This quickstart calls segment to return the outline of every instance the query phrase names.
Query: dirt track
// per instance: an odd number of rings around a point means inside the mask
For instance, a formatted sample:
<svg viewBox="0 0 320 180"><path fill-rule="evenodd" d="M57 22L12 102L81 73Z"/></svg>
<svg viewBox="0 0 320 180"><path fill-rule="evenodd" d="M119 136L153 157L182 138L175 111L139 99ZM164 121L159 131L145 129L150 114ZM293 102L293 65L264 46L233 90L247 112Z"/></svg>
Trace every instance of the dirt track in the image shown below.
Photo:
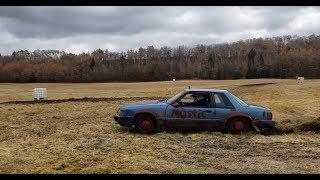
<svg viewBox="0 0 320 180"><path fill-rule="evenodd" d="M146 100L154 100L165 99L168 97L117 97L99 98L89 98L85 97L83 98L78 98L60 99L51 99L43 101L9 101L0 103L1 104L50 104L55 103L74 102L99 102L103 101L107 102L112 101L118 101L122 100L129 101L133 100L137 101Z"/></svg>
<svg viewBox="0 0 320 180"><path fill-rule="evenodd" d="M122 101L136 101L151 100L155 100L166 99L169 97L157 97L153 96L155 97L119 97L97 98L80 98L58 99L54 100L52 99L44 101L12 101L4 102L0 103L1 104L52 104L56 103L75 102L101 102ZM262 134L267 135L272 135L279 134L277 135L293 133L294 131L295 130L299 132L308 131L316 132L316 133L320 132L320 116L319 118L297 125L289 127L280 128L276 127L273 131L267 131L262 133ZM244 86L249 86L274 84L276 83L266 83L264 84L259 84L241 85Z"/></svg>

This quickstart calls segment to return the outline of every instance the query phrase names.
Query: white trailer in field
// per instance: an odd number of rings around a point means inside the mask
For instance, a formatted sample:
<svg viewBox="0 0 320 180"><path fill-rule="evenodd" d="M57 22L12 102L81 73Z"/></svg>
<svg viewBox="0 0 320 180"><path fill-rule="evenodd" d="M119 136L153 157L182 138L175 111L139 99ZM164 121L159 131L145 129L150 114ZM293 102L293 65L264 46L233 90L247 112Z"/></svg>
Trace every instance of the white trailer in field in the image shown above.
<svg viewBox="0 0 320 180"><path fill-rule="evenodd" d="M43 101L47 100L47 89L45 88L34 88L33 94L35 102L36 101Z"/></svg>
<svg viewBox="0 0 320 180"><path fill-rule="evenodd" d="M304 81L304 77L298 77L297 79L297 83L300 84L302 84Z"/></svg>

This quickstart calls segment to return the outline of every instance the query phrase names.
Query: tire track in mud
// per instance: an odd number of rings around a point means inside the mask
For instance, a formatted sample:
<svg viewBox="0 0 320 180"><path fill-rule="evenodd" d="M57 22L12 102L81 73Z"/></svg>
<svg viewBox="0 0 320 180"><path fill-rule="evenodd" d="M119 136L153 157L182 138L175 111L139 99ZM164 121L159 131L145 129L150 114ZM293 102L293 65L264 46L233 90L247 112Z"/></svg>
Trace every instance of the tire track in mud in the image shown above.
<svg viewBox="0 0 320 180"><path fill-rule="evenodd" d="M43 101L31 101L33 100L27 101L9 101L0 103L1 104L50 104L55 103L74 102L97 102L106 101L104 102L114 101L127 100L125 101L136 100L159 100L168 98L166 97L158 97L154 96L154 97L147 96L144 96L140 97L107 97L93 98L95 97L90 98L86 97L82 98L77 98L59 99L51 99Z"/></svg>
<svg viewBox="0 0 320 180"><path fill-rule="evenodd" d="M284 134L290 134L302 132L311 132L320 133L320 117L316 117L318 118L313 119L308 122L303 123L294 125L289 127L286 126L282 127L276 127L275 133L274 131L273 134L283 135Z"/></svg>

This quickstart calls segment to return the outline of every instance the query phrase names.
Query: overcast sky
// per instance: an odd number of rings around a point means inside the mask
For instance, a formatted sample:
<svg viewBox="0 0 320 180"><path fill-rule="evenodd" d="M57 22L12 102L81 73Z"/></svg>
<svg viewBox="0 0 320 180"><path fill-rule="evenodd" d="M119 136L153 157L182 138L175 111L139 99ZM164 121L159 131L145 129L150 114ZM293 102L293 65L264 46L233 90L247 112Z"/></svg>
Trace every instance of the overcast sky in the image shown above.
<svg viewBox="0 0 320 180"><path fill-rule="evenodd" d="M192 7L188 6L180 7L152 7L148 6L142 7L83 7L8 7L2 6L0 9L0 54L10 54L15 50L55 49L69 52L78 53L91 51L99 48L114 51L125 51L129 49L135 49L152 45L156 47L185 45L192 46L199 44L211 44L236 41L257 37L269 37L285 35L294 35L307 36L313 34L319 34L320 30L320 7L234 7L230 6L226 7Z"/></svg>

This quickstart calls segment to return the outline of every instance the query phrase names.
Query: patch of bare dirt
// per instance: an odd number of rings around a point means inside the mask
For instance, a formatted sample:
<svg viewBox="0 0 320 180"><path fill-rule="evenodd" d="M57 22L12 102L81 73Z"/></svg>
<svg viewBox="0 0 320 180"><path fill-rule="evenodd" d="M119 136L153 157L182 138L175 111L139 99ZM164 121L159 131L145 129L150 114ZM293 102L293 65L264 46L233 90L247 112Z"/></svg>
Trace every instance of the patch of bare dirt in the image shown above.
<svg viewBox="0 0 320 180"><path fill-rule="evenodd" d="M245 87L258 86L262 86L267 85L276 84L278 83L257 83L253 84L249 84L241 85L238 86Z"/></svg>

